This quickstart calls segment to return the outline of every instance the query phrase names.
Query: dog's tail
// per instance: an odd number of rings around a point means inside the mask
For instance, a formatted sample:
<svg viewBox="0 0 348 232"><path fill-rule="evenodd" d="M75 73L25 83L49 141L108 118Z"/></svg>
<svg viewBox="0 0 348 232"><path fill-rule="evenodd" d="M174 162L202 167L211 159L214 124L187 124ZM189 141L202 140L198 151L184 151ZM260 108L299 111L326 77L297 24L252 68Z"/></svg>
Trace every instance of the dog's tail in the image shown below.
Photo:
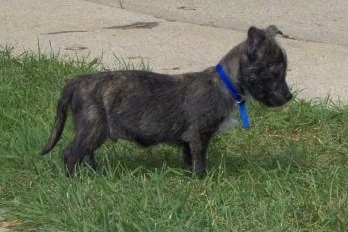
<svg viewBox="0 0 348 232"><path fill-rule="evenodd" d="M50 136L45 146L41 152L41 155L44 155L51 151L59 140L63 131L67 117L67 114L69 106L71 102L72 97L75 86L74 81L70 81L63 89L59 100L57 105L55 122Z"/></svg>

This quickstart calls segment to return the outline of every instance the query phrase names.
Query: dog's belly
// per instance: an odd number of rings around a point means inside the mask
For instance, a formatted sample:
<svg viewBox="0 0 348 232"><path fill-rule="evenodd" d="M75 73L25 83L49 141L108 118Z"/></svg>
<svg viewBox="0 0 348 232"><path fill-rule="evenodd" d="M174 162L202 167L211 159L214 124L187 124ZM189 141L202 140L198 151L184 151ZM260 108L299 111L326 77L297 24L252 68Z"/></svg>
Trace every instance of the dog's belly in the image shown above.
<svg viewBox="0 0 348 232"><path fill-rule="evenodd" d="M183 130L182 125L184 123L173 123L169 124L158 122L147 123L139 121L133 123L129 121L125 122L121 120L112 120L109 126L109 138L113 140L122 139L132 141L134 141L143 146L148 146L160 143L167 143L176 144L180 143L181 139L181 135Z"/></svg>
<svg viewBox="0 0 348 232"><path fill-rule="evenodd" d="M239 123L239 121L240 120L236 119L235 113L231 112L224 120L224 121L221 122L218 129L216 133L217 134L224 132L235 126L235 125Z"/></svg>

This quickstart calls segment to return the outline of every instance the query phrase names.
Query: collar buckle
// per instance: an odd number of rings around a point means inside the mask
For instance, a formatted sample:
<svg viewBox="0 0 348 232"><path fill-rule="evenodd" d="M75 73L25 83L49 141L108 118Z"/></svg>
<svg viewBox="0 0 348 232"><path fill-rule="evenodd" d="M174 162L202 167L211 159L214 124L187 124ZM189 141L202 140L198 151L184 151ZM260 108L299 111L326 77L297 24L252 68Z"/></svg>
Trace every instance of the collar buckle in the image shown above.
<svg viewBox="0 0 348 232"><path fill-rule="evenodd" d="M249 128L250 126L249 118L248 117L247 110L245 105L245 101L242 96L234 86L227 75L223 69L222 65L219 63L220 64L216 65L216 70L221 80L222 80L226 87L229 91L232 96L236 101L236 102L239 106L240 115L242 122L244 128Z"/></svg>

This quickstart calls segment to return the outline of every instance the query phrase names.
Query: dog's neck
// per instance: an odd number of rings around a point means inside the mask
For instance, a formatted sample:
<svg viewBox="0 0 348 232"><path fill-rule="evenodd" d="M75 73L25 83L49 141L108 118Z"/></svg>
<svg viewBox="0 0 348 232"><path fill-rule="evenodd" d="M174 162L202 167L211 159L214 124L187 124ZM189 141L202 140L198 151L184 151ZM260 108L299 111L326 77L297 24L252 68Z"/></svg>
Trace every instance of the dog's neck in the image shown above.
<svg viewBox="0 0 348 232"><path fill-rule="evenodd" d="M219 63L220 63L230 80L241 95L245 95L245 91L242 85L242 82L240 74L240 59L239 61L240 47L242 46L237 46L224 56Z"/></svg>

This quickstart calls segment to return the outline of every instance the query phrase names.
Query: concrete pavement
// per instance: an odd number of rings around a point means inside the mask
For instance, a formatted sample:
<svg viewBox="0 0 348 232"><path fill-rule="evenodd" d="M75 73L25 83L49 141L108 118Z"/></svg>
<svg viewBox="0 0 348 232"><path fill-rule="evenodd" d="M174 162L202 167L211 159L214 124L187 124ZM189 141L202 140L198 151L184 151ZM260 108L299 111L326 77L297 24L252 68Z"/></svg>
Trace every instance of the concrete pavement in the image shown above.
<svg viewBox="0 0 348 232"><path fill-rule="evenodd" d="M347 63L348 51L348 2L341 0L320 0L309 3L299 1L285 1L273 0L266 2L251 0L240 2L226 0L208 1L183 0L179 1L169 0L164 1L158 0L95 0L91 1L75 0L0 0L0 44L10 43L17 46L17 49L28 49L36 51L38 42L43 52L60 51L62 57L103 56L103 62L111 67L115 65L115 56L137 63L142 58L150 64L154 71L165 73L175 73L200 70L216 64L224 54L246 37L246 31L250 25L265 27L272 23L276 25L288 36L277 38L287 51L289 60L288 81L295 89L301 90L300 97L308 99L325 97L330 93L333 100L348 104L348 67ZM151 22L152 24L133 24L137 22Z"/></svg>

